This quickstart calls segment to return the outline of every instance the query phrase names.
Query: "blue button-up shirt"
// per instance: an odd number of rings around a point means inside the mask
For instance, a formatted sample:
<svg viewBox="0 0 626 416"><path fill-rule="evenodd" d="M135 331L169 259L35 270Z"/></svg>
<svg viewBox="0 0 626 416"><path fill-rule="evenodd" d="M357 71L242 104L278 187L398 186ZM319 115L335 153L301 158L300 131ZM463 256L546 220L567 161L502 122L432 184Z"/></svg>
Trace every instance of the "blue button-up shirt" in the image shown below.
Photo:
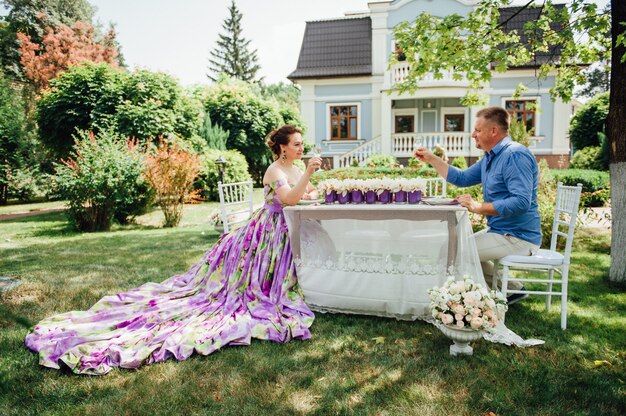
<svg viewBox="0 0 626 416"><path fill-rule="evenodd" d="M514 141L508 136L503 139L489 152L485 152L485 157L464 171L449 165L447 181L459 187L465 187L482 183L484 201L493 203L494 208L499 216L487 216L487 223L491 232L506 235L511 235L539 246L542 240L540 220L537 201L538 177L538 166L533 154L524 146Z"/></svg>

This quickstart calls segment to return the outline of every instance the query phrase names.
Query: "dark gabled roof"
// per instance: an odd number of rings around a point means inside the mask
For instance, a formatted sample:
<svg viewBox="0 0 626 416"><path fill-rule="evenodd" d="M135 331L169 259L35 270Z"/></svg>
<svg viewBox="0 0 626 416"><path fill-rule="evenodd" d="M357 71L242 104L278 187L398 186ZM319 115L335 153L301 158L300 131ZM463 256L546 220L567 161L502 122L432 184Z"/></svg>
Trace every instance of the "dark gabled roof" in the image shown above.
<svg viewBox="0 0 626 416"><path fill-rule="evenodd" d="M508 7L499 9L500 14L499 21L502 26L503 30L508 31L516 30L520 37L520 43L528 46L528 37L524 31L524 24L529 21L536 21L542 13L542 6L533 5L526 7ZM535 67L547 63L558 63L561 52L561 47L552 45L547 52L535 51L535 58L533 62L522 67ZM563 9L564 4L555 4L553 7L559 11ZM552 30L558 30L558 26L555 24L551 25Z"/></svg>
<svg viewBox="0 0 626 416"><path fill-rule="evenodd" d="M361 75L371 75L372 71L371 60L372 49L371 20L368 16L360 18L352 18L307 22L296 70L287 77L292 80L297 79L352 76Z"/></svg>

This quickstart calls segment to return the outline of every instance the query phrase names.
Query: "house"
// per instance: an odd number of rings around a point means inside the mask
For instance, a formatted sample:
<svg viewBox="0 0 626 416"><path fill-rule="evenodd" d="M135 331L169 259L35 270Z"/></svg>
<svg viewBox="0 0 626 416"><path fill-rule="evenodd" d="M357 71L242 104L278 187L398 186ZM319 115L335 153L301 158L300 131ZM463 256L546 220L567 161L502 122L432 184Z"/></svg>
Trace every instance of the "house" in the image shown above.
<svg viewBox="0 0 626 416"><path fill-rule="evenodd" d="M412 21L424 11L439 17L449 12L465 15L480 2L472 0L393 0L369 2L367 11L346 14L343 18L307 22L297 67L288 78L301 87L301 114L307 125L307 139L321 147L324 157L333 159L334 167L343 167L364 161L369 154L380 153L392 154L401 160L410 157L414 148L422 144L433 149L437 144L445 146L450 157L463 156L471 162L480 155L471 138L471 133L479 107L467 107L460 103L470 84L464 80L454 80L449 73L441 79L427 78L422 81L418 90L412 94L393 91L394 84L404 79L409 68L403 61L389 68L388 59L392 52L397 53L393 37L393 27L401 21ZM489 96L489 105L503 106L519 120L524 120L528 128L535 128L530 148L537 158L545 158L554 167L569 161L570 147L567 131L576 103L552 102L548 91L555 81L554 76L538 81L534 67L517 67L505 73L493 73L493 78L483 91ZM524 22L536 17L537 9L501 8L501 19L509 19L507 28L521 28ZM521 81L530 88L522 98L512 98L515 88ZM535 102L541 110L536 112L530 102Z"/></svg>

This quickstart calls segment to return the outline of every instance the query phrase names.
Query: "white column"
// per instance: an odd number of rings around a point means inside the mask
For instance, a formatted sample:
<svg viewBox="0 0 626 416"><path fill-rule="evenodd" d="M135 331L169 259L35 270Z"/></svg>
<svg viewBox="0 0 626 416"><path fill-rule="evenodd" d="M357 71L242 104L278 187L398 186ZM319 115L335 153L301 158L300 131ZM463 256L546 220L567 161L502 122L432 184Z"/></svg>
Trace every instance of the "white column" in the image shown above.
<svg viewBox="0 0 626 416"><path fill-rule="evenodd" d="M380 125L381 131L381 152L384 154L392 154L392 141L391 135L392 127L391 120L391 98L386 91L382 92L380 108L381 110L381 121Z"/></svg>

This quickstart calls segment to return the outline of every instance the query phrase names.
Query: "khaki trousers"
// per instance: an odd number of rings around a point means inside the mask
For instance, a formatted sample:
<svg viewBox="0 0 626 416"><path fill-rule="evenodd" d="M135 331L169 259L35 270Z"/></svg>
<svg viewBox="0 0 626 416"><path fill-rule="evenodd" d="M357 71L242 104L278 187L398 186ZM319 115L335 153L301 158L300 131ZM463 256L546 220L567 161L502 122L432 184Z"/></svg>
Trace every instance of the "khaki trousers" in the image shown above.
<svg viewBox="0 0 626 416"><path fill-rule="evenodd" d="M474 234L474 238L476 243L486 283L490 289L493 283L494 274L498 278L498 270L494 270L494 260L497 260L508 255L532 255L536 253L539 248L539 246L510 235L503 235L491 232L487 228ZM517 290L521 288L522 284L518 282L509 282L507 288ZM497 287L500 288L500 282Z"/></svg>

